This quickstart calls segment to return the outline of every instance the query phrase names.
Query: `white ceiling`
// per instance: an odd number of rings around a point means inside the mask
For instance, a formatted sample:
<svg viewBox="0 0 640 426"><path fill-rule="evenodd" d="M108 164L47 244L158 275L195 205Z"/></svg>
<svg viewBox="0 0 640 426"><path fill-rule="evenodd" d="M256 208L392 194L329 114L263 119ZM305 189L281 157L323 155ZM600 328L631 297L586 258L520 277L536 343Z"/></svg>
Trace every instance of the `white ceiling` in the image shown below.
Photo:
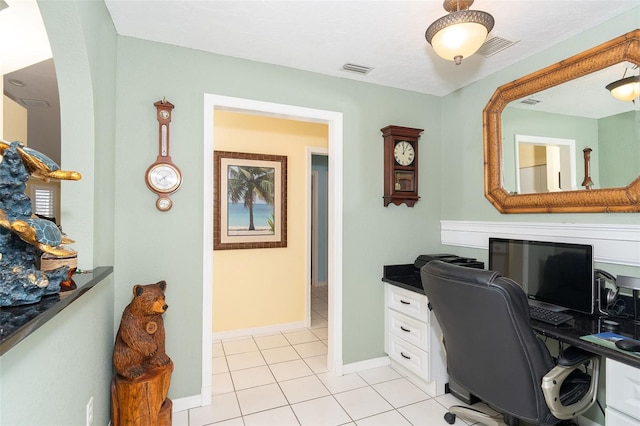
<svg viewBox="0 0 640 426"><path fill-rule="evenodd" d="M442 0L422 0L418 1L388 0L379 1L363 0L335 1L328 0L264 1L180 0L105 0L118 34L236 57L429 94L443 96L626 11L640 4L640 0L477 0L471 8L491 13L497 22L489 37L498 36L518 43L488 58L473 55L458 66L437 56L425 40L424 33L431 22L446 14ZM375 68L364 76L342 70L342 66L348 62Z"/></svg>
<svg viewBox="0 0 640 426"><path fill-rule="evenodd" d="M53 57L49 43L47 34L37 4L35 0L4 0L9 7L0 11L0 40L5 42L0 42L0 76Z"/></svg>
<svg viewBox="0 0 640 426"><path fill-rule="evenodd" d="M520 60L637 6L640 0L477 0L472 8L492 13L497 23L489 37L498 36L518 43L488 58L477 55L467 58L459 67L438 57L423 37L429 24L445 14L441 0L353 0L341 1L319 0L234 0L104 0L119 34L340 77L439 96L448 94ZM0 11L0 74L5 74L3 90L18 102L22 98L42 99L57 107L57 88L51 58L47 35L35 0L5 0L9 7ZM602 84L590 81L587 88L571 89L571 95L541 92L534 97L544 100L534 109L567 113L570 106L593 106L615 108L632 108L632 104L615 101L604 91L605 99L591 102L576 101L575 93L589 93L589 100L597 99L591 90L602 92ZM41 139L30 129L30 144L59 162L59 131L43 130ZM373 71L364 76L343 71L342 66L347 62L374 67ZM584 117L603 117L620 111L591 111L571 112ZM35 107L37 114L49 114L58 121L58 109ZM12 78L24 81L25 87L16 87L7 82ZM603 78L608 82L621 77L621 70L612 70L613 77Z"/></svg>

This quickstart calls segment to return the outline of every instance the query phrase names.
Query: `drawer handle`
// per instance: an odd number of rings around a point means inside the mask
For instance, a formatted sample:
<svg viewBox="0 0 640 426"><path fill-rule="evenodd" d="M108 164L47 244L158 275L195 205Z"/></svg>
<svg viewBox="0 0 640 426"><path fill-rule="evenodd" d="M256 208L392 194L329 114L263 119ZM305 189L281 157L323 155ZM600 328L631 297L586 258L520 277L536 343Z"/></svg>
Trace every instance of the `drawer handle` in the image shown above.
<svg viewBox="0 0 640 426"><path fill-rule="evenodd" d="M402 326L400 326L400 328L402 331L410 333L412 331L409 329L407 329Z"/></svg>
<svg viewBox="0 0 640 426"><path fill-rule="evenodd" d="M410 305L411 303L401 299L400 301L401 303L406 305Z"/></svg>
<svg viewBox="0 0 640 426"><path fill-rule="evenodd" d="M404 358L410 360L411 358L411 357L406 355L402 352L400 352L400 355Z"/></svg>

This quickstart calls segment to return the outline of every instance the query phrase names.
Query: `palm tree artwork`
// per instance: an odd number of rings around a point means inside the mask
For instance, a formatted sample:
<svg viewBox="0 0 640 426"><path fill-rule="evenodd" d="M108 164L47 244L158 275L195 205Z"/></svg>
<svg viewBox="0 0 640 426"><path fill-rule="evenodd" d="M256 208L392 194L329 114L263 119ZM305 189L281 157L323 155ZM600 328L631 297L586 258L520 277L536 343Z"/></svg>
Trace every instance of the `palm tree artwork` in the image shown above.
<svg viewBox="0 0 640 426"><path fill-rule="evenodd" d="M228 197L230 203L243 203L245 209L249 210L249 218L248 231L256 231L254 220L254 208L259 200L273 207L274 203L275 168L267 167L254 167L235 165L228 167L227 185ZM269 229L273 233L274 229Z"/></svg>

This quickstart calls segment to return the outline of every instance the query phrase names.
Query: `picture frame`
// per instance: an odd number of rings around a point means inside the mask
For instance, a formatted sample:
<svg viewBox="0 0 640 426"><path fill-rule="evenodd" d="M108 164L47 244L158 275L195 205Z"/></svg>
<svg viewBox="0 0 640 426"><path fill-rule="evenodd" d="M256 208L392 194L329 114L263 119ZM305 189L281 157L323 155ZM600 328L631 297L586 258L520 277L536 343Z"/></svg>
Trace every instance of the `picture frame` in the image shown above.
<svg viewBox="0 0 640 426"><path fill-rule="evenodd" d="M214 151L214 250L247 249L278 248L287 247L287 157L278 155L232 152L226 151Z"/></svg>

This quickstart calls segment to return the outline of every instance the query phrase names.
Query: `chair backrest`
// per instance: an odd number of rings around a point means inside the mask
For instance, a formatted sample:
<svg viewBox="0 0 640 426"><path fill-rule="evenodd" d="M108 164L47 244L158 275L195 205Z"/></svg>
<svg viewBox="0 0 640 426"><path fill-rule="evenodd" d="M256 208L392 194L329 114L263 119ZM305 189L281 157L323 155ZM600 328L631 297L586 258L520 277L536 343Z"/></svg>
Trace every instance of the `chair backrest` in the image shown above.
<svg viewBox="0 0 640 426"><path fill-rule="evenodd" d="M530 325L529 310L525 293L517 283L495 272L448 264L440 261L431 261L421 269L422 286L443 332L449 376L461 386L477 397L509 415L534 423L555 423L547 406L541 389L542 377L554 367L554 362L546 346L535 334Z"/></svg>

